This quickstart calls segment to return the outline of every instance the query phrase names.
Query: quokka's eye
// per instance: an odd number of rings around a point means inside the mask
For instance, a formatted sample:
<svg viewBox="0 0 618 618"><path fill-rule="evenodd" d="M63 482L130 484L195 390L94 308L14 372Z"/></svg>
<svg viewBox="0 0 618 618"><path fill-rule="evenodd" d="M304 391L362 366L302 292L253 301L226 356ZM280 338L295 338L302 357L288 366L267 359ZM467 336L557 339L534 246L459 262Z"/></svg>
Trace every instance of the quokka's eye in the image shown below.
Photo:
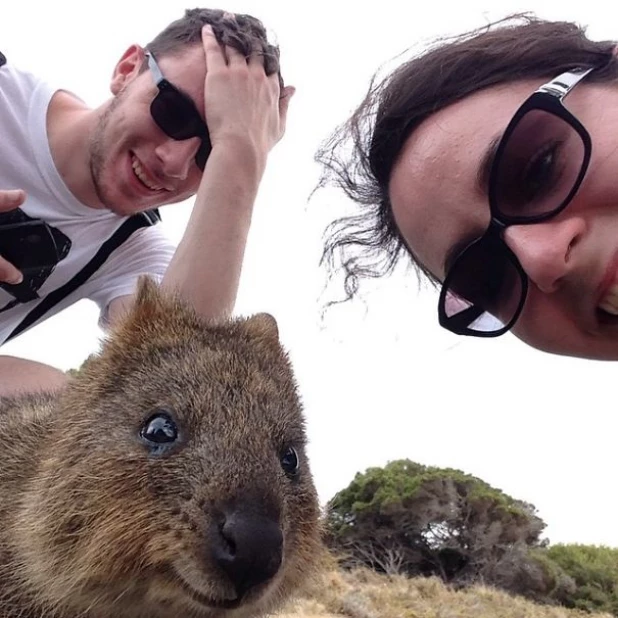
<svg viewBox="0 0 618 618"><path fill-rule="evenodd" d="M288 476L293 477L297 476L299 471L300 465L298 454L294 448L290 446L283 450L281 454L280 459L281 465L283 469Z"/></svg>
<svg viewBox="0 0 618 618"><path fill-rule="evenodd" d="M159 453L175 443L178 439L178 428L170 413L160 410L150 416L143 424L139 433L140 437L151 449L154 453Z"/></svg>

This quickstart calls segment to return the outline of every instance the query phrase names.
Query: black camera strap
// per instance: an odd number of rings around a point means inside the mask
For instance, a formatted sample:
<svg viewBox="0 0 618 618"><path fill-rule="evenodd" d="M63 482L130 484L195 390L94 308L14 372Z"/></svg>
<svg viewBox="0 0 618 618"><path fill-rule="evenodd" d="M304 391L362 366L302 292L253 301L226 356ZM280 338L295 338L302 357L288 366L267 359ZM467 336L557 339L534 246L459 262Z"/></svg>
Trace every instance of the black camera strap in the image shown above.
<svg viewBox="0 0 618 618"><path fill-rule="evenodd" d="M126 241L134 232L143 227L154 225L160 221L159 211L157 209L136 214L127 219L101 247L91 260L75 275L65 284L44 297L38 305L31 310L17 327L10 333L5 342L15 337L36 323L50 310L90 278L105 262L112 252Z"/></svg>

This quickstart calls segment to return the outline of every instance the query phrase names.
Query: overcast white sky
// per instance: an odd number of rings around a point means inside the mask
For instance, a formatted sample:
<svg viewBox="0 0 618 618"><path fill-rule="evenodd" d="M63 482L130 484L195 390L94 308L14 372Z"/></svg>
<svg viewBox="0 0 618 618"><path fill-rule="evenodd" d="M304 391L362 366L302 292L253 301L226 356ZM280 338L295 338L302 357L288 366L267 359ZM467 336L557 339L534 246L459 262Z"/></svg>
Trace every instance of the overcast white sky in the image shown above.
<svg viewBox="0 0 618 618"><path fill-rule="evenodd" d="M324 272L318 268L323 224L346 205L341 198L324 191L307 203L319 171L312 158L317 146L358 104L375 69L407 48L438 35L463 31L515 11L531 10L544 17L575 20L588 26L591 36L618 40L618 13L611 3L588 1L575 4L546 0L447 0L424 3L381 0L372 6L350 0L313 0L307 3L277 0L225 0L225 4L207 6L258 15L275 34L280 45L284 79L298 88L291 103L287 135L273 152L256 207L237 310L241 315L266 310L278 319L282 338L293 359L306 409L312 467L322 501L349 484L355 473L405 456L422 464L460 468L538 507L551 541L618 545L616 481L618 458L616 446L616 364L553 357L527 348L509 335L489 342L454 337L437 326L435 293L419 288L413 273L402 273L366 287L366 306L358 301L336 309L320 321ZM3 1L0 13L0 48L12 62L78 94L94 107L109 97L108 83L114 64L130 43L146 44L154 34L195 4L178 1L110 0L98 3L66 0ZM98 346L97 312L93 304L81 303L2 348L3 352L40 360L66 369L76 366ZM191 209L191 202L163 209L164 227L174 239L179 239Z"/></svg>

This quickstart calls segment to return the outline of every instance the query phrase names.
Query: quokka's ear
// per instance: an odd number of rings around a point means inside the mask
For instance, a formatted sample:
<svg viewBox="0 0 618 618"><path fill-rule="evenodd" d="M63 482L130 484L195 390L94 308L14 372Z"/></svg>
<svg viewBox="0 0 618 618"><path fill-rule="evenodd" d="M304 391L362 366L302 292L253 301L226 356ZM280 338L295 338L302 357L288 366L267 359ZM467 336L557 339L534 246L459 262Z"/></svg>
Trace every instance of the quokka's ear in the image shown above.
<svg viewBox="0 0 618 618"><path fill-rule="evenodd" d="M262 337L268 340L273 340L278 343L279 341L279 331L277 323L274 317L268 313L262 312L249 317L246 324L250 332L257 336Z"/></svg>
<svg viewBox="0 0 618 618"><path fill-rule="evenodd" d="M149 313L161 311L163 307L162 296L163 292L161 291L159 286L151 277L145 276L141 276L138 282L135 301L135 311Z"/></svg>
<svg viewBox="0 0 618 618"><path fill-rule="evenodd" d="M147 330L149 325L154 325L161 321L161 318L169 313L170 300L151 277L141 276L138 282L134 300L132 305L128 310L126 316L120 319L119 324L112 327L112 333L126 341L141 336Z"/></svg>
<svg viewBox="0 0 618 618"><path fill-rule="evenodd" d="M146 343L152 341L163 320L163 316L168 314L168 303L167 296L150 277L142 276L138 282L133 302L123 315L113 321L98 353L90 356L80 368L79 372L85 375L90 380L89 387L93 393L99 388L104 388L110 378L114 381L124 362Z"/></svg>

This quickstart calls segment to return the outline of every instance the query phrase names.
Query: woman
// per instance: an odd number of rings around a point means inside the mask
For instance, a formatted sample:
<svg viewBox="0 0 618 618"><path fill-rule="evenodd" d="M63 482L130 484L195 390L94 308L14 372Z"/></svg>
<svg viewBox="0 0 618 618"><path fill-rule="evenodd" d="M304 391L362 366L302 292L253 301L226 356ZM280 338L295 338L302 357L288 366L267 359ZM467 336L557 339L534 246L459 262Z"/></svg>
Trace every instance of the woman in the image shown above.
<svg viewBox="0 0 618 618"><path fill-rule="evenodd" d="M342 251L349 297L356 291L359 276L384 274L406 253L424 275L441 287L438 311L440 323L458 335L497 336L510 330L526 343L548 352L600 359L618 359L618 152L618 67L614 41L594 42L576 24L544 21L528 16L515 16L485 29L443 42L405 63L379 83L373 85L357 111L317 155L325 167L323 183L334 182L362 206L362 213L333 223L324 255L329 260Z"/></svg>

